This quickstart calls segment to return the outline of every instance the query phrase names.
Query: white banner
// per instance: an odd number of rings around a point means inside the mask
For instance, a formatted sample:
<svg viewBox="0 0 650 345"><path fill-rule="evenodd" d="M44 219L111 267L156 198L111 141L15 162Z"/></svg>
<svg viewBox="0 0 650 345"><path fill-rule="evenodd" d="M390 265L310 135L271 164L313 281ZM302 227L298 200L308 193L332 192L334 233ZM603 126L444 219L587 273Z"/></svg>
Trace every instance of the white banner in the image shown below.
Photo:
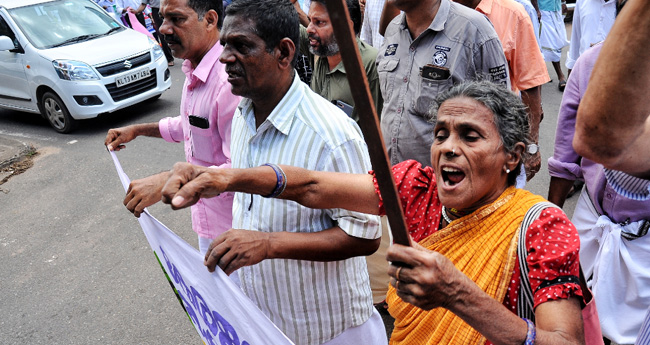
<svg viewBox="0 0 650 345"><path fill-rule="evenodd" d="M243 293L218 266L214 273L209 273L203 263L204 257L194 248L149 214L146 208L138 220L156 257L193 325L203 340L208 345L285 345L293 344ZM125 190L127 190L130 181L124 172L114 152L110 152Z"/></svg>

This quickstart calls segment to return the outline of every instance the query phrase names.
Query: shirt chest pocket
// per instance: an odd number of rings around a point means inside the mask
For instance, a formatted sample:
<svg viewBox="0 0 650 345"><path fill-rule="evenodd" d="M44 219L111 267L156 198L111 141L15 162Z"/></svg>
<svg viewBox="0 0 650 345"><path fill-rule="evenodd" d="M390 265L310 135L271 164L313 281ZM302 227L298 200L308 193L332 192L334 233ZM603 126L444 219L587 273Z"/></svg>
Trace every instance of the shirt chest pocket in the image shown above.
<svg viewBox="0 0 650 345"><path fill-rule="evenodd" d="M190 136L192 147L192 156L195 158L213 165L217 163L214 160L215 153L214 155L215 148L213 142L214 137L212 128L203 129L194 126L190 126Z"/></svg>
<svg viewBox="0 0 650 345"><path fill-rule="evenodd" d="M385 100L390 100L394 87L394 82L396 78L396 74L395 71L399 63L399 59L387 59L379 62L377 66L377 71L379 76L380 82L380 87L382 95Z"/></svg>
<svg viewBox="0 0 650 345"><path fill-rule="evenodd" d="M418 93L414 100L413 108L415 113L423 117L430 117L434 107L436 98L439 94L448 90L454 85L451 77L440 80L433 80L428 78L420 77L420 86L418 89Z"/></svg>

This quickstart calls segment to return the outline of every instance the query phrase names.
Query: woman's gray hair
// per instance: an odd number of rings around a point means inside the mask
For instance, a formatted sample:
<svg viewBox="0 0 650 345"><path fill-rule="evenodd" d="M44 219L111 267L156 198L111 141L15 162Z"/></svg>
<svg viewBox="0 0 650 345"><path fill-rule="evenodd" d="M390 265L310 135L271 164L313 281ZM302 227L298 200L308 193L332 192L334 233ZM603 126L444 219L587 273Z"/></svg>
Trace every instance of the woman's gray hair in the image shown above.
<svg viewBox="0 0 650 345"><path fill-rule="evenodd" d="M527 109L519 97L505 87L486 80L479 81L469 81L461 83L442 93L436 98L433 113L433 119L437 119L437 112L441 104L450 99L462 97L470 98L479 102L489 109L494 115L494 121L500 136L504 148L507 153L513 153L516 143L521 142L527 146L529 143L529 119L527 113ZM516 178L519 174L523 163L526 157L526 153L522 152L520 163L508 176L508 185L514 185Z"/></svg>

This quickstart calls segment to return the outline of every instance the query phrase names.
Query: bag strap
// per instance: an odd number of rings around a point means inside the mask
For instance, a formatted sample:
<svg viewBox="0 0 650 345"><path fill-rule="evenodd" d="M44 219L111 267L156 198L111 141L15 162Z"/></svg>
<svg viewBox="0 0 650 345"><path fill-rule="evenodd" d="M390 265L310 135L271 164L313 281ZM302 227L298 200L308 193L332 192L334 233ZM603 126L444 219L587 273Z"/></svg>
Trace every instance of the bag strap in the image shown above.
<svg viewBox="0 0 650 345"><path fill-rule="evenodd" d="M539 216L544 209L553 207L560 209L554 204L547 201L543 201L532 206L525 215L521 225L517 250L518 261L520 268L520 289L519 298L517 302L517 313L519 317L531 319L534 323L534 299L532 290L528 276L529 270L526 259L527 255L525 241L527 229ZM587 286L585 277L580 265L579 268L579 277L580 285L583 295L584 303L589 303L593 298L591 290Z"/></svg>
<svg viewBox="0 0 650 345"><path fill-rule="evenodd" d="M528 276L529 268L527 263L526 236L527 230L538 217L544 209L551 207L558 207L554 204L548 201L544 201L535 204L527 211L520 226L519 236L517 249L517 253L520 270L520 286L519 297L517 303L517 313L519 317L526 318L534 322L535 318L534 311L534 299L532 290Z"/></svg>

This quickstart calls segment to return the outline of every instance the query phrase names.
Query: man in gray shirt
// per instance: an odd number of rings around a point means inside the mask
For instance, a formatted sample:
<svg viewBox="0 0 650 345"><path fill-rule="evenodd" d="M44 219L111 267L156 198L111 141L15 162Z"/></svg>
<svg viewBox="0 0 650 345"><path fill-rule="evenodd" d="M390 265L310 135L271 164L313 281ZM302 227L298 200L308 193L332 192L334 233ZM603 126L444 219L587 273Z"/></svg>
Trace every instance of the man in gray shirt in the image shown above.
<svg viewBox="0 0 650 345"><path fill-rule="evenodd" d="M389 157L393 164L412 158L426 166L430 166L430 148L433 142L435 121L430 115L433 101L438 94L447 90L453 85L469 79L487 79L510 88L509 73L502 47L494 28L484 15L449 0L403 0L394 5L403 12L394 18L387 28L377 59L378 69L384 105L381 117L381 126Z"/></svg>

